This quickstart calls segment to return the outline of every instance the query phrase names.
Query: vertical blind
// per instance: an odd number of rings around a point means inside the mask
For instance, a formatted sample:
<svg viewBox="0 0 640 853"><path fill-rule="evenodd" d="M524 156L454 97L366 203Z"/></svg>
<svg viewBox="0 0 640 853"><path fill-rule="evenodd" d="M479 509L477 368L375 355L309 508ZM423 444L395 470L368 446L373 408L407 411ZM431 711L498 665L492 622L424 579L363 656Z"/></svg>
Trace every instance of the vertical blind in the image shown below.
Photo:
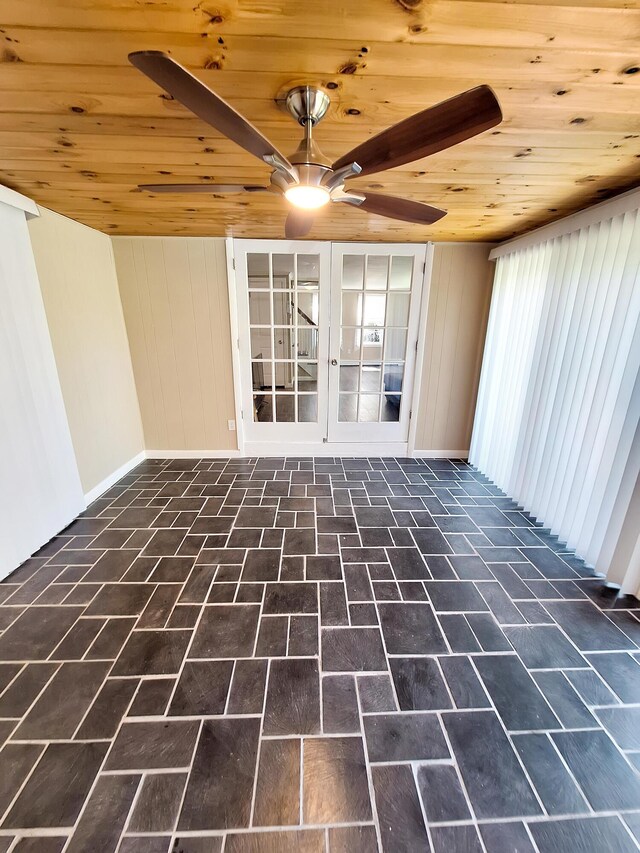
<svg viewBox="0 0 640 853"><path fill-rule="evenodd" d="M579 217L566 220L567 229L542 229L538 236L498 248L494 286L469 460L597 570L608 573L619 536L626 524L626 536L635 523L628 517L640 468L637 440L640 411L640 195L614 216L611 207L601 206L602 217L592 215L581 226ZM625 572L617 566L615 579L626 592L638 593L640 584L637 568L630 563Z"/></svg>
<svg viewBox="0 0 640 853"><path fill-rule="evenodd" d="M0 400L0 447L3 453L0 468L0 579L8 574L74 519L85 506L58 377L24 211L4 202L0 191Z"/></svg>

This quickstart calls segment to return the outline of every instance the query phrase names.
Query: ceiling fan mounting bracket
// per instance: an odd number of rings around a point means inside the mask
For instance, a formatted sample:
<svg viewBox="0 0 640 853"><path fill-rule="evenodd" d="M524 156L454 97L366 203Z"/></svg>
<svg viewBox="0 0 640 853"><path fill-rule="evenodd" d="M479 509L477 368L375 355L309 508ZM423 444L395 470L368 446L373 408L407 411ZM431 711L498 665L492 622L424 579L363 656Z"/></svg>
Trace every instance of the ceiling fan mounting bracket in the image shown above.
<svg viewBox="0 0 640 853"><path fill-rule="evenodd" d="M310 85L296 86L287 93L285 101L286 108L295 120L302 126L310 124L315 126L325 116L330 104L330 98L322 89Z"/></svg>

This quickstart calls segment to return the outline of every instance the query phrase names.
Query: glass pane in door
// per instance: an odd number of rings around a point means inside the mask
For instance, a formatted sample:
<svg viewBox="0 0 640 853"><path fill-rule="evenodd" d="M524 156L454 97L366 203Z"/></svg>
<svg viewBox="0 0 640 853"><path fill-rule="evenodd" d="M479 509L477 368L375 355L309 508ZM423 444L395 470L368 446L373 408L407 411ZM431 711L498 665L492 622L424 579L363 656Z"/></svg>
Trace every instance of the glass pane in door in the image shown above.
<svg viewBox="0 0 640 853"><path fill-rule="evenodd" d="M302 392L317 392L318 388L318 366L317 362L297 361L297 391Z"/></svg>
<svg viewBox="0 0 640 853"><path fill-rule="evenodd" d="M318 394L299 394L297 399L298 401L298 422L317 422L318 414Z"/></svg>
<svg viewBox="0 0 640 853"><path fill-rule="evenodd" d="M380 393L381 387L381 381L382 373L381 366L377 364L362 364L362 371L360 389L363 392L367 392Z"/></svg>
<svg viewBox="0 0 640 853"><path fill-rule="evenodd" d="M249 315L251 326L262 325L269 325L271 321L270 304L269 294L262 292L250 292L249 297Z"/></svg>
<svg viewBox="0 0 640 853"><path fill-rule="evenodd" d="M249 253L247 256L247 268L248 286L253 289L267 289L271 286L269 282L270 278L269 257L268 253Z"/></svg>
<svg viewBox="0 0 640 853"><path fill-rule="evenodd" d="M271 332L268 327L255 327L250 329L250 340L251 358L257 360L271 360L272 356L272 349Z"/></svg>
<svg viewBox="0 0 640 853"><path fill-rule="evenodd" d="M389 285L389 290L399 290L410 291L413 271L413 258L405 256L393 256L391 259Z"/></svg>
<svg viewBox="0 0 640 853"><path fill-rule="evenodd" d="M340 394L339 398L338 417L339 421L344 422L357 422L358 396L354 394Z"/></svg>
<svg viewBox="0 0 640 853"><path fill-rule="evenodd" d="M358 391L359 387L360 370L360 366L357 362L356 364L342 363L339 369L339 389L341 392L346 391Z"/></svg>
<svg viewBox="0 0 640 853"><path fill-rule="evenodd" d="M296 291L295 308L295 318L297 326L308 326L317 328L319 317L319 293L318 289L307 285L305 289L299 289Z"/></svg>
<svg viewBox="0 0 640 853"><path fill-rule="evenodd" d="M273 322L275 326L289 325L293 325L293 310L294 308L292 291L278 291L274 290L272 295L273 299Z"/></svg>
<svg viewBox="0 0 640 853"><path fill-rule="evenodd" d="M281 423L286 422L295 422L295 406L296 400L294 394L276 394L276 421Z"/></svg>
<svg viewBox="0 0 640 853"><path fill-rule="evenodd" d="M320 267L319 256L315 254L302 254L296 254L296 287L300 288L311 287L319 287L319 275Z"/></svg>
<svg viewBox="0 0 640 853"><path fill-rule="evenodd" d="M371 255L367 256L365 287L368 290L386 291L387 287L387 280L389 261L387 255Z"/></svg>
<svg viewBox="0 0 640 853"><path fill-rule="evenodd" d="M362 290L364 282L364 265L365 257L362 255L344 255L343 259L342 278L342 290Z"/></svg>
<svg viewBox="0 0 640 853"><path fill-rule="evenodd" d="M273 254L271 257L271 264L274 289L278 290L283 289L293 289L295 282L295 256L292 254Z"/></svg>
<svg viewBox="0 0 640 853"><path fill-rule="evenodd" d="M320 256L316 254L280 253L247 253L247 274L249 313L249 331L253 396L253 421L263 423L318 423L318 337L320 325L319 277Z"/></svg>

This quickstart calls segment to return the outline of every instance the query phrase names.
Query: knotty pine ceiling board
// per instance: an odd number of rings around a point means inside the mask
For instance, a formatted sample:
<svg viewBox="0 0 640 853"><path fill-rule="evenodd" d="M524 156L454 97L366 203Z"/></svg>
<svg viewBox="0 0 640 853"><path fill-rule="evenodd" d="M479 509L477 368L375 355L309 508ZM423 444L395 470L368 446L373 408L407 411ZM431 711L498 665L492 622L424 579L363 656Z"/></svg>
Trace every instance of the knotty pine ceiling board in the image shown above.
<svg viewBox="0 0 640 853"><path fill-rule="evenodd" d="M489 83L498 95L506 119L498 128L414 164L352 181L349 185L404 196L446 208L450 213L430 228L386 219L336 204L320 211L310 238L382 241L465 240L498 241L553 220L640 183L640 0L514 0L208 0L0 0L0 181L52 209L111 234L281 237L288 205L276 196L153 196L136 189L140 182L267 183L269 169L174 102L126 61L131 50L161 49L169 52L250 119L286 153L295 150L301 131L280 105L291 86L307 82L325 88L333 102L315 136L324 152L334 160L359 142L419 110L480 83Z"/></svg>

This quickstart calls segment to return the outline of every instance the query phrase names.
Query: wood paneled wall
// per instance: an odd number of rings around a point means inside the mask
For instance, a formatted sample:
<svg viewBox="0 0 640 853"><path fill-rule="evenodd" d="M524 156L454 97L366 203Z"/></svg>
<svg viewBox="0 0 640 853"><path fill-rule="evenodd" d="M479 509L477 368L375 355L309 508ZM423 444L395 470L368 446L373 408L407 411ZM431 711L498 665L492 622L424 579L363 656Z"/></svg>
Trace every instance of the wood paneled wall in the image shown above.
<svg viewBox="0 0 640 853"><path fill-rule="evenodd" d="M84 492L88 493L143 450L142 429L110 238L91 228L42 208L41 217L29 221L29 230L74 449Z"/></svg>
<svg viewBox="0 0 640 853"><path fill-rule="evenodd" d="M118 277L139 400L147 452L176 450L213 451L236 450L236 432L229 431L227 421L235 418L225 247L224 239L176 238L114 238L113 243Z"/></svg>
<svg viewBox="0 0 640 853"><path fill-rule="evenodd" d="M465 454L469 449L495 264L488 261L490 246L486 244L452 244L435 244L432 275L428 300L427 327L421 333L426 335L415 447L417 452Z"/></svg>

